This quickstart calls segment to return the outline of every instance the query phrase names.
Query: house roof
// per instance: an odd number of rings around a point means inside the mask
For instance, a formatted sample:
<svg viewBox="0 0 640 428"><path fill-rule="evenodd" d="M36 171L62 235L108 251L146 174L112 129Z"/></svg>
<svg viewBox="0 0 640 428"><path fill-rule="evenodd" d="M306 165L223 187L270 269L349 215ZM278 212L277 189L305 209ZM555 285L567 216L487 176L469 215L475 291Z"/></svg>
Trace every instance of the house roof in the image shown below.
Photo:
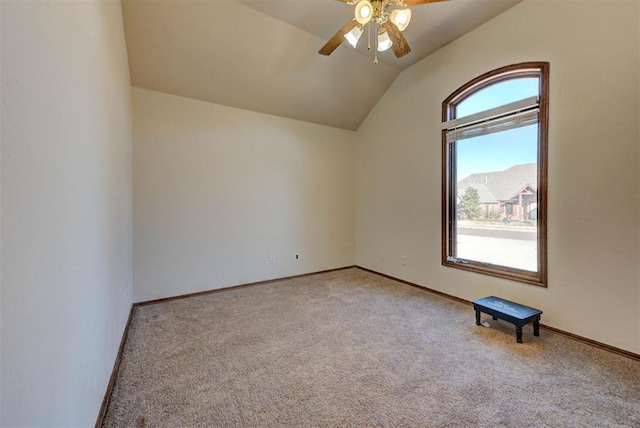
<svg viewBox="0 0 640 428"><path fill-rule="evenodd" d="M402 70L517 4L522 0L446 1L412 7L412 22L404 33L413 51L399 60L390 50L379 54L380 64L374 65L371 51L366 50L366 33L355 51L345 42L330 56L318 55L318 51L353 15L353 6L337 0L254 0L160 1L122 0L122 7L129 66L132 86L233 107L351 130L356 130Z"/></svg>
<svg viewBox="0 0 640 428"><path fill-rule="evenodd" d="M523 164L515 165L503 171L480 173L473 174L458 182L459 195L463 195L465 190L469 187L477 189L482 203L492 203L509 200L516 196L517 194L528 186L535 190L537 187L537 163Z"/></svg>
<svg viewBox="0 0 640 428"><path fill-rule="evenodd" d="M498 202L493 195L485 185L481 183L471 183L459 188L458 193L458 197L462 197L466 193L466 189L471 188L469 187L476 189L478 193L481 203L496 203Z"/></svg>

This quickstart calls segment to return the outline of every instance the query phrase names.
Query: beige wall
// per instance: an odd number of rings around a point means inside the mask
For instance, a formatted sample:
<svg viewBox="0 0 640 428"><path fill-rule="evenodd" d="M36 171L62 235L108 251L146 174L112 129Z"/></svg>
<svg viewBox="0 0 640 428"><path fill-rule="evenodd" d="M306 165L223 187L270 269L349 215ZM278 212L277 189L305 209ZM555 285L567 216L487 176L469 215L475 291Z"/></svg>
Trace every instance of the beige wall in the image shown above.
<svg viewBox="0 0 640 428"><path fill-rule="evenodd" d="M96 419L112 369L132 299L132 259L131 127L130 88L120 2L45 2L1 1L1 36L1 108L2 132L0 154L2 193L1 243L2 265L1 340L2 400L0 426L92 426Z"/></svg>
<svg viewBox="0 0 640 428"><path fill-rule="evenodd" d="M133 92L134 136L134 301L141 301L351 265L354 251L353 132L266 115L134 88ZM269 264L269 255L277 257L275 264ZM294 259L295 252L300 254L300 261Z"/></svg>
<svg viewBox="0 0 640 428"><path fill-rule="evenodd" d="M640 352L639 212L638 45L638 3L634 1L545 1L527 0L403 72L358 130L356 148L356 264L470 300L493 294L542 308L543 323L631 351ZM440 124L442 100L464 83L485 72L507 64L538 60L551 62L548 221L549 288L541 288L441 266L441 157ZM400 264L402 254L409 258L406 267Z"/></svg>

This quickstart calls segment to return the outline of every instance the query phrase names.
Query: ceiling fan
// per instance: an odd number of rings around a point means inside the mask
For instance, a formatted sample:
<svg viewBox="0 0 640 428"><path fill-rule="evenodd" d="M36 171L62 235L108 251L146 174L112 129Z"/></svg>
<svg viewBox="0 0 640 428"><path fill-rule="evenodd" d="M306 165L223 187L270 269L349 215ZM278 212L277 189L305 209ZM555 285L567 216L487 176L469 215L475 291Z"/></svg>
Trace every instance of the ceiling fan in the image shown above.
<svg viewBox="0 0 640 428"><path fill-rule="evenodd" d="M407 27L411 18L411 11L408 7L429 3L433 3L447 0L337 0L350 5L355 5L354 18L349 21L317 52L323 55L330 55L345 39L355 48L366 26L368 30L368 49L371 50L371 31L374 31L373 41L374 45L374 63L378 63L377 52L381 52L391 48L396 57L399 58L409 53L411 49L402 33Z"/></svg>

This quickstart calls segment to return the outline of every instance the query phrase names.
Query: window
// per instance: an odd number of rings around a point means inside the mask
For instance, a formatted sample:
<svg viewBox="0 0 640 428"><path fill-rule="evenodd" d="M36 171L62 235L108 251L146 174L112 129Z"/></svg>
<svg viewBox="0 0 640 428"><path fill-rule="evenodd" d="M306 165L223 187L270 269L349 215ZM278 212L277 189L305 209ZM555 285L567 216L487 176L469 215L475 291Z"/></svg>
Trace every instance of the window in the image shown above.
<svg viewBox="0 0 640 428"><path fill-rule="evenodd" d="M489 72L467 83L450 95L443 103L442 127L443 153L443 202L442 265L542 286L546 286L546 219L548 99L549 64L544 62L531 62L512 65Z"/></svg>

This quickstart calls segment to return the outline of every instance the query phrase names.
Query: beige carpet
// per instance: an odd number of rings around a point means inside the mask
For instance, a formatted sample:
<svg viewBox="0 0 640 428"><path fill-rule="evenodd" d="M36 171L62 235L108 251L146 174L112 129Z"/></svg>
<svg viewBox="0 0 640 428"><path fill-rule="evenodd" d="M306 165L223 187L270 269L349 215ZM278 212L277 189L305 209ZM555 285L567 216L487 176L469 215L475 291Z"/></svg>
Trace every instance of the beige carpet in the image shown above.
<svg viewBox="0 0 640 428"><path fill-rule="evenodd" d="M136 308L116 381L103 426L123 427L294 426L389 426L570 427L625 426L640 427L640 363L543 330L540 337L533 337L531 325L524 328L524 344L516 344L513 325L484 316L492 328L476 327L472 307L355 268L160 304Z"/></svg>

